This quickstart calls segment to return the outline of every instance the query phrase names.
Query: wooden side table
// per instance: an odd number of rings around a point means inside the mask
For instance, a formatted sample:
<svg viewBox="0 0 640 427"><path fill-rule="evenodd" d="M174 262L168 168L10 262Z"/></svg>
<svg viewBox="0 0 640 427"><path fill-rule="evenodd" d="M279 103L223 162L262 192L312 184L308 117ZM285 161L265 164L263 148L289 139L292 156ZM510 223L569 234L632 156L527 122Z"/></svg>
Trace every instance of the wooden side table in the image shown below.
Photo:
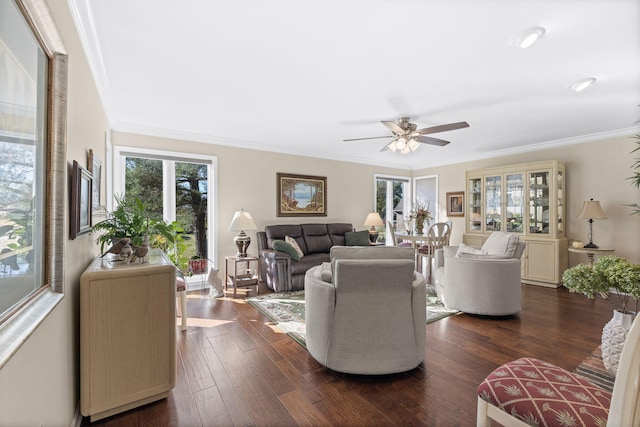
<svg viewBox="0 0 640 427"><path fill-rule="evenodd" d="M236 256L225 256L225 292L227 291L230 284L233 286L233 298L236 298L237 289L240 287L256 286L256 294L259 294L259 279L260 275L259 266L259 258L251 256L242 257ZM238 270L238 264L241 264L246 263L246 267L242 269ZM255 270L251 270L251 262L255 262L256 266ZM230 263L233 265L232 269L229 268Z"/></svg>
<svg viewBox="0 0 640 427"><path fill-rule="evenodd" d="M594 263L594 257L597 253L598 256L602 255L606 255L614 253L615 249L591 248L579 248L569 247L568 250L570 252L586 254L587 256L587 264L592 267Z"/></svg>

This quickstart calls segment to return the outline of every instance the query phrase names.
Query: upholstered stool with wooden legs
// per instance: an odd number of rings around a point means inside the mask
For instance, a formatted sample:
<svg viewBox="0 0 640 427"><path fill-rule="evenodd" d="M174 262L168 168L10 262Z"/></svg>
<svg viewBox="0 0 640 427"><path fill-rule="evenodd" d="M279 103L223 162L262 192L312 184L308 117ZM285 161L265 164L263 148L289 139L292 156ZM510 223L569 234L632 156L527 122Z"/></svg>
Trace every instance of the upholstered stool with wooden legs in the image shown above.
<svg viewBox="0 0 640 427"><path fill-rule="evenodd" d="M495 421L506 427L513 426L527 427L532 425L545 426L605 426L640 426L640 327L639 322L635 321L627 337L622 353L612 394L583 378L549 363L529 358L522 358L503 365L492 372L478 387L478 403L477 426L489 426Z"/></svg>
<svg viewBox="0 0 640 427"><path fill-rule="evenodd" d="M176 296L178 300L177 309L181 318L181 330L187 330L187 309L186 292L187 288L185 280L180 274L176 278Z"/></svg>

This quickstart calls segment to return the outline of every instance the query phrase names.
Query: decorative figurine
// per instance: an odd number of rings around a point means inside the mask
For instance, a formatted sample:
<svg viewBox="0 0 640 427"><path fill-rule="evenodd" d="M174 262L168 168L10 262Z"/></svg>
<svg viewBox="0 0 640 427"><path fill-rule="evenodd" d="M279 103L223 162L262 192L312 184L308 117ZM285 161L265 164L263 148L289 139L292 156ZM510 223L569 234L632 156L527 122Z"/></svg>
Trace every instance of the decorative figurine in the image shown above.
<svg viewBox="0 0 640 427"><path fill-rule="evenodd" d="M130 263L137 262L135 261L140 260L140 263L144 263L144 259L147 254L149 250L148 246L144 244L138 246L133 249L133 253L131 258Z"/></svg>
<svg viewBox="0 0 640 427"><path fill-rule="evenodd" d="M106 252L101 255L101 257L103 257L109 253L112 253L116 255L121 255L122 251L122 249L126 246L124 245L129 246L129 249L131 249L129 245L130 243L130 239L128 238L122 238L122 239L110 247Z"/></svg>
<svg viewBox="0 0 640 427"><path fill-rule="evenodd" d="M211 268L208 278L208 282L210 286L210 292L209 297L223 297L224 293L222 281L218 276L219 270L217 269Z"/></svg>

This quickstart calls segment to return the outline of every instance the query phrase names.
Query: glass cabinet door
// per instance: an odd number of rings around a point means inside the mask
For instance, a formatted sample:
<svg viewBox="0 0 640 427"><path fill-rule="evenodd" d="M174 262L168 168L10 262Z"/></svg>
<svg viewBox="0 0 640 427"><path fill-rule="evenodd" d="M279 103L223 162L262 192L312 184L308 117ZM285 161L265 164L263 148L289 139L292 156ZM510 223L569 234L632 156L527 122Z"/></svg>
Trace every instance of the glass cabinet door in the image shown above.
<svg viewBox="0 0 640 427"><path fill-rule="evenodd" d="M507 174L506 177L506 226L505 231L519 233L523 232L524 210L524 178L522 173L518 173L514 174Z"/></svg>
<svg viewBox="0 0 640 427"><path fill-rule="evenodd" d="M468 228L469 231L481 231L481 203L482 197L481 178L473 178L468 180L467 202L468 206L467 212Z"/></svg>
<svg viewBox="0 0 640 427"><path fill-rule="evenodd" d="M563 180L564 176L563 175L563 171L558 171L558 175L557 177L558 181L557 186L557 230L559 235L562 236L564 235L563 223L564 221L564 211L563 201L564 193L563 195L564 188L563 190L564 185Z"/></svg>
<svg viewBox="0 0 640 427"><path fill-rule="evenodd" d="M529 232L536 234L550 234L550 210L549 187L550 171L542 171L540 172L529 172L529 179Z"/></svg>
<svg viewBox="0 0 640 427"><path fill-rule="evenodd" d="M485 179L485 218L484 222L486 231L500 231L502 220L501 210L502 176L487 176Z"/></svg>

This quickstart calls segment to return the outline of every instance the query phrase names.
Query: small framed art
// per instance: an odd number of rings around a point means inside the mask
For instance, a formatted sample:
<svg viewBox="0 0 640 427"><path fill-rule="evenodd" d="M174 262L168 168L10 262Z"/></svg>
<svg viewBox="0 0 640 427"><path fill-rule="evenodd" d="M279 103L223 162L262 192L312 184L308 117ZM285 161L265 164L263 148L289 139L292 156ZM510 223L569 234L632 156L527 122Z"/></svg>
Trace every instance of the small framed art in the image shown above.
<svg viewBox="0 0 640 427"><path fill-rule="evenodd" d="M92 211L96 212L100 209L101 183L101 176L102 162L94 153L92 149L88 149L88 162L87 164L89 172L92 174Z"/></svg>
<svg viewBox="0 0 640 427"><path fill-rule="evenodd" d="M277 217L296 216L327 216L327 195L326 191L327 181L326 177L277 173Z"/></svg>
<svg viewBox="0 0 640 427"><path fill-rule="evenodd" d="M464 216L464 191L459 192L447 192L446 194L447 212L447 216L454 217L460 216Z"/></svg>
<svg viewBox="0 0 640 427"><path fill-rule="evenodd" d="M77 161L73 161L72 174L71 205L70 239L74 239L79 236L90 232L92 224L92 174L86 169L79 165Z"/></svg>

